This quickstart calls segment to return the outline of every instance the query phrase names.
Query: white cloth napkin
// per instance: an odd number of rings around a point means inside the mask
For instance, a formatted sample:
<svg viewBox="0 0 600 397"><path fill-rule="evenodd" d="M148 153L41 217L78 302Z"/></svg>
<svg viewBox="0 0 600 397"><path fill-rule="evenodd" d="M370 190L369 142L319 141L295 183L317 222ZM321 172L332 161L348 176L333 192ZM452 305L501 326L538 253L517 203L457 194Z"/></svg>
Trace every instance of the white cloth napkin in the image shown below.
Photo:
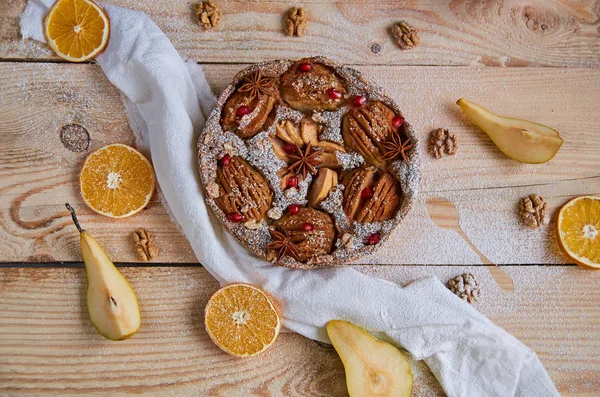
<svg viewBox="0 0 600 397"><path fill-rule="evenodd" d="M557 391L535 353L450 292L434 277L419 280L404 288L390 282L370 277L349 268L339 268L305 271L282 268L259 259L248 252L223 228L206 207L200 186L197 165L196 140L215 101L199 65L183 61L166 36L145 14L109 5L103 5L111 20L110 41L105 51L96 58L109 80L124 94L133 130L149 145L158 181L173 216L190 242L199 261L222 284L233 282L248 282L262 287L276 299L283 313L283 324L289 329L316 340L329 342L324 326L331 319L344 319L371 331L376 335L406 349L417 359L425 360L449 396L528 396L559 396ZM30 0L21 17L22 37L43 41L42 20L53 0Z"/></svg>

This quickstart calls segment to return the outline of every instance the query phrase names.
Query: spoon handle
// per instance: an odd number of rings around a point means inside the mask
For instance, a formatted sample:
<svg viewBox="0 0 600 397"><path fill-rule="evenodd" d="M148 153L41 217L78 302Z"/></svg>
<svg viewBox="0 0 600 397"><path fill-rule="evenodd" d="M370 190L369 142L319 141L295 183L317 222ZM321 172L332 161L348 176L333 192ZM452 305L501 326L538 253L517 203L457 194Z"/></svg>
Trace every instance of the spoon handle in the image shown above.
<svg viewBox="0 0 600 397"><path fill-rule="evenodd" d="M509 292L514 292L514 285L513 281L507 273L500 267L496 265L487 258L484 254L480 252L477 248L471 241L461 227L457 231L458 233L463 239L479 257L481 261L488 269L493 278L499 286L502 289Z"/></svg>

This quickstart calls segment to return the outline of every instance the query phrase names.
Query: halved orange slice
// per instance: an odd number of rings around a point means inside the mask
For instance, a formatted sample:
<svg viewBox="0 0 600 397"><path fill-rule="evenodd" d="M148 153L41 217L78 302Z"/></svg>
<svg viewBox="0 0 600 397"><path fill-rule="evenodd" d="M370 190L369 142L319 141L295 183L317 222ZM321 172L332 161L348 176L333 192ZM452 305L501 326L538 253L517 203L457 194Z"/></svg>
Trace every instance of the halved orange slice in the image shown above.
<svg viewBox="0 0 600 397"><path fill-rule="evenodd" d="M573 199L566 203L560 210L558 217L558 239L561 247L570 258L580 265L587 268L600 269L600 196L582 196Z"/></svg>
<svg viewBox="0 0 600 397"><path fill-rule="evenodd" d="M109 18L97 4L90 0L58 0L49 10L44 21L44 33L46 40L54 52L62 58L72 62L81 62L91 59L105 48L109 40L110 28Z"/></svg>
<svg viewBox="0 0 600 397"><path fill-rule="evenodd" d="M210 337L217 346L229 354L239 357L248 357L257 355L263 352L274 343L279 333L280 327L280 319L272 301L264 291L252 285L243 283L235 283L223 287L213 294L205 308L205 327Z"/></svg>
<svg viewBox="0 0 600 397"><path fill-rule="evenodd" d="M84 163L80 175L80 187L84 202L93 210L98 213L113 218L124 218L135 214L143 209L148 204L155 188L155 175L151 164L140 152L126 145L120 144L110 144L90 154Z"/></svg>

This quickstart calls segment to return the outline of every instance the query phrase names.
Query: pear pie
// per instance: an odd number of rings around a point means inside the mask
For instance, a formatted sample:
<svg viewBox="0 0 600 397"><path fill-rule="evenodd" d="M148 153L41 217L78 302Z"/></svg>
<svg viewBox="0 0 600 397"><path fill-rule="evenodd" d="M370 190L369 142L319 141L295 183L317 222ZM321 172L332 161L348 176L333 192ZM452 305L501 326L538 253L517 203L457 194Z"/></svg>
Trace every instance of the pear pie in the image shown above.
<svg viewBox="0 0 600 397"><path fill-rule="evenodd" d="M324 57L314 57L295 61L283 60L256 64L241 71L221 95L198 141L200 172L207 203L227 229L245 246L260 257L282 266L307 269L344 264L370 253L383 243L407 213L415 200L419 178L419 155L416 137L397 106L383 91L366 80L358 71L338 64Z"/></svg>

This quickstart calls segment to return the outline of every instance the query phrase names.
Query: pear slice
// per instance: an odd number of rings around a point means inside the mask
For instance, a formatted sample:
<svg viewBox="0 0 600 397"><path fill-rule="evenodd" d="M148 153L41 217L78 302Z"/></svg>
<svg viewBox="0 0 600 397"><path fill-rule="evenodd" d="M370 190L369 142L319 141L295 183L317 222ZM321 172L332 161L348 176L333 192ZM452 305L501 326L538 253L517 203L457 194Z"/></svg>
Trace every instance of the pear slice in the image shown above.
<svg viewBox="0 0 600 397"><path fill-rule="evenodd" d="M316 208L321 202L327 198L331 190L338 185L338 176L336 172L328 168L320 168L318 174L316 178L312 184L309 192L307 197L309 206Z"/></svg>
<svg viewBox="0 0 600 397"><path fill-rule="evenodd" d="M376 396L381 397L411 397L414 379L408 361L396 347L375 338L355 325L339 320L331 320L326 326L328 335L344 366L346 374L346 383L350 397Z"/></svg>
<svg viewBox="0 0 600 397"><path fill-rule="evenodd" d="M302 122L300 127L302 140L305 145L312 144L314 147L318 142L318 131L319 127L317 123L309 119L304 119Z"/></svg>
<svg viewBox="0 0 600 397"><path fill-rule="evenodd" d="M520 162L535 164L545 163L553 158L563 144L563 140L556 130L540 124L520 119L499 116L464 98L460 98L457 103L465 114L490 137L496 146L506 155L510 158Z"/></svg>
<svg viewBox="0 0 600 397"><path fill-rule="evenodd" d="M128 339L138 331L141 323L141 318L138 300L134 290L129 283L116 267L96 240L80 227L74 210L67 202L66 207L71 213L74 222L80 233L80 246L85 266L88 283L87 294L87 302L88 312L91 322L102 336L115 341Z"/></svg>
<svg viewBox="0 0 600 397"><path fill-rule="evenodd" d="M269 140L271 141L274 152L277 157L282 160L286 162L289 162L290 160L287 154L284 149L285 144L278 138L277 137L269 136Z"/></svg>

